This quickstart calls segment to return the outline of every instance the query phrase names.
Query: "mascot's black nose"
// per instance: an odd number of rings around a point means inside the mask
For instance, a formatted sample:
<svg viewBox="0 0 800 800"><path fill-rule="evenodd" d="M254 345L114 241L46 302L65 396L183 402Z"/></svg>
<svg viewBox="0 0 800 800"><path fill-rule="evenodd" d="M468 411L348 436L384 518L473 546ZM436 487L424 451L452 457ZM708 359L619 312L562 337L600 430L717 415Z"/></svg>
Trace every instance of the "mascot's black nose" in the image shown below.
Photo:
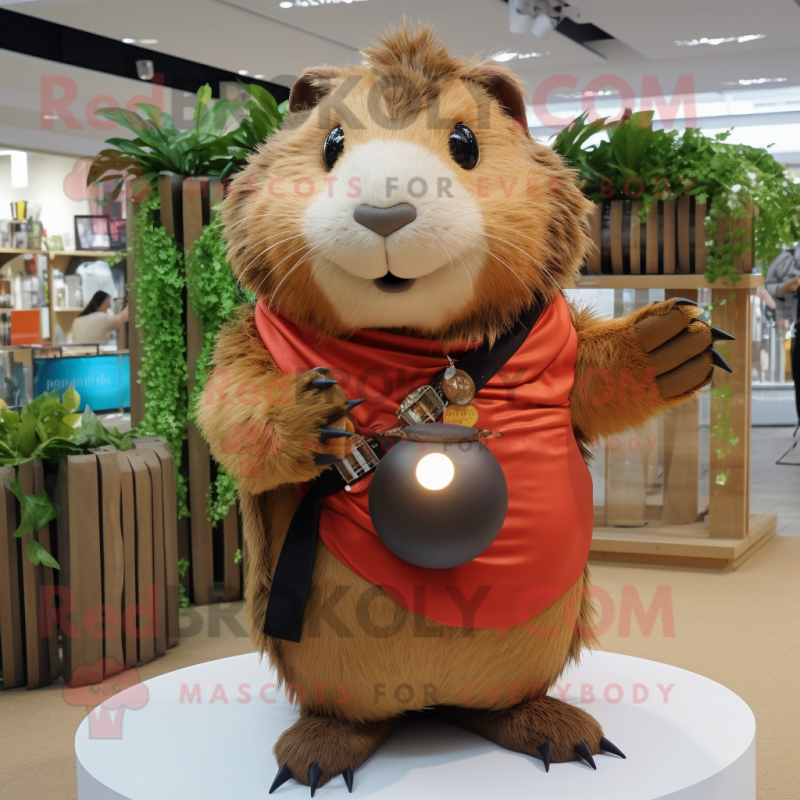
<svg viewBox="0 0 800 800"><path fill-rule="evenodd" d="M386 208L380 208L364 204L359 205L355 210L353 215L356 222L385 237L405 226L416 218L416 209L408 203L402 203Z"/></svg>

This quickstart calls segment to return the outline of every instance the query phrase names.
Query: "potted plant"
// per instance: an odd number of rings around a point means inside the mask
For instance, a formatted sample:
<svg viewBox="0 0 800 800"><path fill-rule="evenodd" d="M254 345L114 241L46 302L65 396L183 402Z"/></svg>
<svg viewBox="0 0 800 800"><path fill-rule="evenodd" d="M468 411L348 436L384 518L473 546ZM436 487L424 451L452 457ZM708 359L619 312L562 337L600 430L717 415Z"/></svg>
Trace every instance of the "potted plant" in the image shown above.
<svg viewBox="0 0 800 800"><path fill-rule="evenodd" d="M171 452L165 442L141 440L102 425L88 407L79 415L79 394L71 386L62 395L55 391L36 398L19 412L0 408L0 634L4 689L25 685L31 688L47 685L60 674L73 684L82 667L102 661L107 674L158 656L178 642L178 585L167 577L177 573L177 520ZM63 662L59 662L58 631L62 634Z"/></svg>
<svg viewBox="0 0 800 800"><path fill-rule="evenodd" d="M682 132L652 129L653 112L626 113L613 124L601 119L589 123L585 114L555 136L553 147L575 168L585 194L599 206L591 225L597 250L586 265L588 273L628 274L704 273L709 283L725 277L735 282L741 273L751 271L755 261L766 266L782 249L800 239L800 187L767 150L727 142L731 131L707 137L701 130L689 128Z"/></svg>
<svg viewBox="0 0 800 800"><path fill-rule="evenodd" d="M145 433L164 436L170 444L177 464L179 517L189 520L182 526L181 557L191 562L192 595L199 605L214 602L214 527L218 525L223 542L223 599L232 600L241 597L241 570L235 558L239 545L238 518L234 504L236 486L233 478L212 463L206 445L190 418L191 400L202 390L214 335L241 299L226 257L213 207L222 199L224 181L244 164L249 154L279 127L286 112L286 102L279 105L270 93L256 84L240 84L248 98L240 104L223 99L212 104L210 86L200 87L194 113L194 125L185 131L177 129L170 115L148 104L139 104L140 114L121 109L108 109L98 112L136 134L133 140L114 138L107 141L114 148L102 151L90 170L89 181L117 181L117 190L128 181L133 191L154 190L136 211L132 255L132 295L139 341L132 342L132 352L141 347L141 366L137 377L144 390L143 414L138 428Z"/></svg>

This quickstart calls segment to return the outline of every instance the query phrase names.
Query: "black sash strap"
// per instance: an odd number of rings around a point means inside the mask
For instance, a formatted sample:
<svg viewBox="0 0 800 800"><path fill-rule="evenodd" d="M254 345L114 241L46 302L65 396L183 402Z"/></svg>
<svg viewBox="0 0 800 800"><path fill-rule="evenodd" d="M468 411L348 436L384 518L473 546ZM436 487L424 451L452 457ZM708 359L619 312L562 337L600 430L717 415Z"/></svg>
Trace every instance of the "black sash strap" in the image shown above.
<svg viewBox="0 0 800 800"><path fill-rule="evenodd" d="M300 642L303 616L310 586L317 542L321 499L345 486L337 470L329 469L309 484L309 489L297 508L289 526L277 563L271 586L263 629L265 634L278 639L294 642ZM524 342L541 314L539 304L533 304L514 328L499 338L491 348L486 341L457 361L457 367L469 375L475 385L476 392L483 388L514 355Z"/></svg>
<svg viewBox="0 0 800 800"><path fill-rule="evenodd" d="M526 340L530 332L538 320L542 310L538 304L534 304L525 313L515 327L502 336L491 346L485 341L477 348L469 352L457 362L458 369L462 370L468 374L474 383L476 393L482 389L503 367L514 355Z"/></svg>

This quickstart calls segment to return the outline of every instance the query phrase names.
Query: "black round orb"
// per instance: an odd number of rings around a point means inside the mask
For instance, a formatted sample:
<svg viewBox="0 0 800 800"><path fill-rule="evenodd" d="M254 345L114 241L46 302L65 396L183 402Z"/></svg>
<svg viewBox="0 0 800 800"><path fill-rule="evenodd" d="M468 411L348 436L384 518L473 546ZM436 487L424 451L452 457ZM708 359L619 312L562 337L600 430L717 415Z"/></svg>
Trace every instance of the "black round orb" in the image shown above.
<svg viewBox="0 0 800 800"><path fill-rule="evenodd" d="M343 129L337 125L327 136L323 145L323 156L327 169L330 171L341 154L344 148L345 136Z"/></svg>
<svg viewBox="0 0 800 800"><path fill-rule="evenodd" d="M466 170L472 170L478 165L480 158L480 152L477 139L471 129L462 123L458 123L451 132L449 140L449 145L452 158L460 167Z"/></svg>
<svg viewBox="0 0 800 800"><path fill-rule="evenodd" d="M501 466L493 455L481 442L419 441L399 440L382 459L369 486L369 508L373 524L382 541L395 555L416 566L435 569L448 569L471 561L487 549L496 538L504 522L508 505L508 489ZM417 479L417 466L422 459L433 453L443 454L452 461L453 477L448 485L440 489L427 489ZM438 424L411 425L404 430L436 438L463 437L476 431L461 426Z"/></svg>

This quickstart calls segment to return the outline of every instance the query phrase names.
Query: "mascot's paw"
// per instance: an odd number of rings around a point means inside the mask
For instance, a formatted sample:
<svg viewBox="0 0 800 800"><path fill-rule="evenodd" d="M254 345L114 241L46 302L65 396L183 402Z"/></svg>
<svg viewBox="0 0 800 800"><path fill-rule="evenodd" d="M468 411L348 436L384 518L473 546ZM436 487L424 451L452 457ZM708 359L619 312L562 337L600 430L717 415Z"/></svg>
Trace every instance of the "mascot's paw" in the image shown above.
<svg viewBox="0 0 800 800"><path fill-rule="evenodd" d="M661 398L665 400L697 390L709 382L716 366L728 371L732 371L721 355L712 348L716 340L733 340L734 337L696 318L700 311L696 302L686 299L677 299L654 304L647 310L652 312L635 322L634 329L655 373L658 392Z"/></svg>
<svg viewBox="0 0 800 800"><path fill-rule="evenodd" d="M282 734L275 746L274 752L280 768L269 791L270 795L291 778L310 787L310 795L314 796L316 789L341 774L349 791L353 792L353 772L365 762L388 737L399 723L399 719L357 723L337 718L312 715L302 718Z"/></svg>
<svg viewBox="0 0 800 800"><path fill-rule="evenodd" d="M352 435L354 431L353 426L346 418L347 413L353 408L363 402L365 399L348 400L327 368L314 368L298 378L298 391L301 406L308 412L307 419L311 421L308 435L315 465L319 467L327 467L341 460L346 454L344 439Z"/></svg>
<svg viewBox="0 0 800 800"><path fill-rule="evenodd" d="M584 711L555 698L546 696L500 711L488 711L451 707L437 709L437 713L445 719L482 736L509 750L536 757L543 761L545 770L549 772L551 762L583 761L593 769L597 768L592 756L608 752L625 759L624 754L604 736L601 727L594 718Z"/></svg>

